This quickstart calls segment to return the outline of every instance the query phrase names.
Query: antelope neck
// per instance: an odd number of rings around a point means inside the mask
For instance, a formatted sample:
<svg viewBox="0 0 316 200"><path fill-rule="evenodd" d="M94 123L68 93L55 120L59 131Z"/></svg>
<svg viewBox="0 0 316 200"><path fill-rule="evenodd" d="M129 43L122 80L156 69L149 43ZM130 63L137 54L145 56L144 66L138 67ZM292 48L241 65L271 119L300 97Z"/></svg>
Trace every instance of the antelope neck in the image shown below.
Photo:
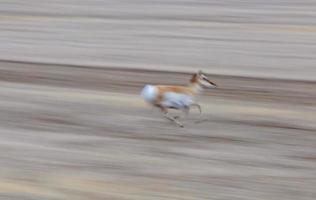
<svg viewBox="0 0 316 200"><path fill-rule="evenodd" d="M190 84L189 87L195 94L197 94L201 92L202 92L203 88L202 87L199 83L195 82L194 82Z"/></svg>

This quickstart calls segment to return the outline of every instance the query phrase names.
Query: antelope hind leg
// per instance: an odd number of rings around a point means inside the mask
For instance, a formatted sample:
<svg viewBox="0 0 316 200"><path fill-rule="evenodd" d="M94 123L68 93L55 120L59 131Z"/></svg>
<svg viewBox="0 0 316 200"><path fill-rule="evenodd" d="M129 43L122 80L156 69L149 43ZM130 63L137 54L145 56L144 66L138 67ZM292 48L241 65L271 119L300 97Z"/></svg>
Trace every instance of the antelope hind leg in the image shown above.
<svg viewBox="0 0 316 200"><path fill-rule="evenodd" d="M170 120L171 121L172 121L178 125L178 126L183 127L184 127L183 124L174 117L170 116L169 113L164 113L164 117Z"/></svg>
<svg viewBox="0 0 316 200"><path fill-rule="evenodd" d="M157 105L159 108L160 106L161 111L164 113L164 117L170 120L171 121L172 121L178 125L178 126L183 127L183 124L176 119L176 118L169 115L168 110L167 108L161 105Z"/></svg>
<svg viewBox="0 0 316 200"><path fill-rule="evenodd" d="M189 113L190 109L190 107L188 106L186 107L185 107L181 109L180 110L184 113L184 117L187 117ZM175 116L175 119L179 119L181 117L179 116Z"/></svg>

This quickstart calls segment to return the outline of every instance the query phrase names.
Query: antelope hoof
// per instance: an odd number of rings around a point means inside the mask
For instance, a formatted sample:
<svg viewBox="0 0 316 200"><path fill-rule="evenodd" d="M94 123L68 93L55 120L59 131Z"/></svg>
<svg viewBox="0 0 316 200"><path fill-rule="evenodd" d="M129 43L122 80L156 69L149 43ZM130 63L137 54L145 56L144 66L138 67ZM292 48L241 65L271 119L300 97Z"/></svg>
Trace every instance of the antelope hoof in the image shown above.
<svg viewBox="0 0 316 200"><path fill-rule="evenodd" d="M185 126L183 124L179 122L175 122L179 127L183 128Z"/></svg>

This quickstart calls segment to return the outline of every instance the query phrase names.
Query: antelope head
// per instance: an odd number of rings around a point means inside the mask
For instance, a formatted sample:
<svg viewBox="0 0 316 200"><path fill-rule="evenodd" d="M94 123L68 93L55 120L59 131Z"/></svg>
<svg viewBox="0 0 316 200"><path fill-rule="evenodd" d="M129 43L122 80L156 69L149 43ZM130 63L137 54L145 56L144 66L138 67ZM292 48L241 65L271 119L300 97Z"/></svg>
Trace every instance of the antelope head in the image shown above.
<svg viewBox="0 0 316 200"><path fill-rule="evenodd" d="M210 81L208 77L200 70L200 71L197 72L199 73L194 74L191 79L191 84L194 84L200 86L198 87L211 88L216 88L217 86L214 82Z"/></svg>

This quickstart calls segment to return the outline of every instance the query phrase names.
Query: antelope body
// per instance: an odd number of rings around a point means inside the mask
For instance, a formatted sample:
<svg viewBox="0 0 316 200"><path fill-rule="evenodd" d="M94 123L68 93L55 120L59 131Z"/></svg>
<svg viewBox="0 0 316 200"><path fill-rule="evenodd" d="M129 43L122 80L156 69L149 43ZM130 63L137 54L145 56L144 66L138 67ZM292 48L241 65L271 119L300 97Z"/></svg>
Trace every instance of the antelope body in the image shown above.
<svg viewBox="0 0 316 200"><path fill-rule="evenodd" d="M184 111L187 115L191 106L197 106L201 114L201 109L200 105L195 102L195 96L201 92L204 87L216 87L217 85L209 80L200 70L199 72L193 75L188 86L181 86L159 85L147 85L142 89L141 95L144 99L144 100L152 105L160 108L166 118L174 122L183 128L182 122L181 124L177 119L177 117L173 117L168 114L168 109L175 109Z"/></svg>

